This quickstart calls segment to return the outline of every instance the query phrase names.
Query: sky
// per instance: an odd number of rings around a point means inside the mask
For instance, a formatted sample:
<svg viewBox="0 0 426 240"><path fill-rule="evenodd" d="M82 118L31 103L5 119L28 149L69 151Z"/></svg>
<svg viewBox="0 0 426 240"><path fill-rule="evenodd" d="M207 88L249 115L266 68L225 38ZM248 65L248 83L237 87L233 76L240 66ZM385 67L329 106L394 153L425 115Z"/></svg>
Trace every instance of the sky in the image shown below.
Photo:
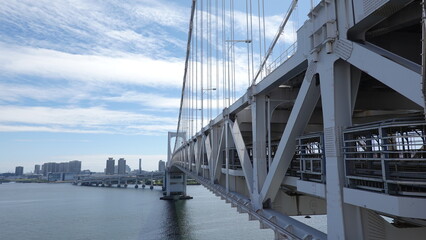
<svg viewBox="0 0 426 240"><path fill-rule="evenodd" d="M134 170L138 165L138 159L142 158L142 169L151 171L158 169L158 160L167 160L167 131L176 131L184 66L191 0L135 0L131 1L117 0L3 0L0 7L0 172L14 172L16 166L24 166L24 172L34 171L34 165L52 162L82 161L82 169L102 172L109 157L126 159L129 166ZM278 25L288 5L281 8L273 7L266 12Z"/></svg>

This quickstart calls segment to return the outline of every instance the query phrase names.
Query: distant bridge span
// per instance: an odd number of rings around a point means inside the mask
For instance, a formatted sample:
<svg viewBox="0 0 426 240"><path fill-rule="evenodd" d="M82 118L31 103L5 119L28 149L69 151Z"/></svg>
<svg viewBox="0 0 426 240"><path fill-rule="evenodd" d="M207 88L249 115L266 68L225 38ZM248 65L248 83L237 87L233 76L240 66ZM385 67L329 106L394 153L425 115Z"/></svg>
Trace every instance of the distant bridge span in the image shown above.
<svg viewBox="0 0 426 240"><path fill-rule="evenodd" d="M98 175L88 175L84 174L75 176L73 183L74 185L89 186L110 186L115 185L118 187L125 186L126 188L128 184L145 184L145 180L149 179L149 181L156 180L164 180L164 172L146 172L144 173L132 175L130 174Z"/></svg>
<svg viewBox="0 0 426 240"><path fill-rule="evenodd" d="M423 239L426 235L426 151L425 88L425 7L422 0L322 0L310 10L308 19L297 32L297 42L277 61L272 61L268 51L260 51L260 61L253 60L255 38L229 39L225 28L233 24L218 25L224 32L219 34L223 42L221 49L208 50L215 38L208 34L217 30L196 30L201 26L216 27L215 22L207 19L213 12L204 16L203 1L193 1L178 132L169 134L169 156L167 164L167 195L185 194L184 180L188 174L252 219L259 219L261 227L273 228L277 239ZM239 79L233 78L238 60L233 50L239 42L247 45L248 90L232 103L235 82ZM327 214L327 235L288 216ZM394 220L392 224L385 220L382 215ZM172 138L176 138L174 149L170 145ZM216 90L218 103L211 94ZM255 74L254 65L259 67L259 74ZM227 20L228 14L223 11L223 19ZM219 55L223 57L219 62L214 62ZM203 60L202 54L210 54ZM206 22L201 21L207 15ZM213 117L215 111L220 113Z"/></svg>

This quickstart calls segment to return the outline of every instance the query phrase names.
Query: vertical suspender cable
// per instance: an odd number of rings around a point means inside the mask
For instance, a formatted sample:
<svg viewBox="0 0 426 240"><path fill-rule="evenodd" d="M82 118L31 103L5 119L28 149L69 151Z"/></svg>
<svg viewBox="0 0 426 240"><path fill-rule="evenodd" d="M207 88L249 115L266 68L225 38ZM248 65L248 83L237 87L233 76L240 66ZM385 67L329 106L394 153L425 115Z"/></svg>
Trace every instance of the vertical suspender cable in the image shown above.
<svg viewBox="0 0 426 240"><path fill-rule="evenodd" d="M275 45L277 42L284 29L284 28L287 23L292 12L296 6L296 5L298 1L297 0L293 0L281 24L280 25L278 30L270 46L269 47L267 52L261 64L259 69L254 78L252 82L252 85L254 85L256 81L257 78L264 67L275 46Z"/></svg>
<svg viewBox="0 0 426 240"><path fill-rule="evenodd" d="M183 84L181 94L180 108L178 120L177 131L179 134L180 125L181 123L182 111L184 96L184 92L186 84L187 75L188 63L189 56L190 46L192 35L193 21L196 3L196 0L193 0L192 3L191 11L190 24L188 36L187 46L185 64L183 80ZM175 151L177 146L178 141L178 137L176 137L175 142ZM176 135L179 136L179 135L180 134Z"/></svg>
<svg viewBox="0 0 426 240"><path fill-rule="evenodd" d="M250 42L246 43L250 45L249 51L250 50L251 63L250 68L251 71L250 72L251 75L249 76L253 76L254 74L254 66L253 49L253 5L252 0L250 0L250 38L248 39L249 41ZM250 86L250 82L248 83L248 87ZM250 81L250 79L248 80Z"/></svg>
<svg viewBox="0 0 426 240"><path fill-rule="evenodd" d="M191 64L191 55L192 51L190 49L190 52L188 68L189 73L187 75L188 80L187 95L186 112L187 110L187 131L188 137L192 136L190 131L191 117L191 86L191 80L192 82L191 73L192 69Z"/></svg>
<svg viewBox="0 0 426 240"><path fill-rule="evenodd" d="M201 33L200 40L201 38L200 47L200 59L201 57L200 64L200 69L201 73L200 82L200 87L201 93L200 91L201 97L201 121L200 130L203 128L204 124L203 125L204 117L204 101L203 82L204 78L203 80L204 71L203 73L204 68L203 63L203 55L204 51L203 46L204 37L203 21L204 14L203 3L204 0L201 0L200 13L201 11L200 26Z"/></svg>
<svg viewBox="0 0 426 240"><path fill-rule="evenodd" d="M231 92L231 70L232 64L231 66L232 58L231 46L228 42L227 47L227 63L228 67L227 72L227 96L227 105L229 108L231 100L231 98L230 100ZM231 1L233 0L230 0L229 3L229 10L227 14L229 18L229 23L230 25L227 38L231 39L232 42L232 14Z"/></svg>
<svg viewBox="0 0 426 240"><path fill-rule="evenodd" d="M246 39L249 39L249 11L248 0L246 0ZM249 51L250 47L247 43L247 62L248 80L248 86L250 86L250 49Z"/></svg>
<svg viewBox="0 0 426 240"><path fill-rule="evenodd" d="M261 17L262 19L261 10L261 6L260 1L262 0L258 0L258 28L259 46L259 67L260 65L263 57L262 40L262 34ZM262 78L263 78L262 74L261 77Z"/></svg>
<svg viewBox="0 0 426 240"><path fill-rule="evenodd" d="M230 60L231 60L230 64L231 69L230 73L229 86L229 100L230 98L229 107L233 101L233 82L234 84L235 61L234 46L235 45L231 44L232 45L230 53ZM235 38L234 31L234 0L230 0L230 14L231 30L230 35L231 33L231 42L234 42Z"/></svg>
<svg viewBox="0 0 426 240"><path fill-rule="evenodd" d="M209 35L210 28L209 23L209 1L211 0L206 0L206 44L206 88L204 89L206 96L206 119L208 123L209 113L209 91L208 89L210 88L209 83L209 46L210 42Z"/></svg>
<svg viewBox="0 0 426 240"><path fill-rule="evenodd" d="M233 46L232 51L232 93L232 102L236 101L235 100L235 49ZM232 6L232 42L236 41L235 40L235 9L234 0L231 0Z"/></svg>
<svg viewBox="0 0 426 240"><path fill-rule="evenodd" d="M195 98L196 103L196 107L195 111L196 115L195 130L198 128L198 111L199 107L198 101L199 103L198 94L199 94L198 87L198 82L199 78L198 71L199 63L198 56L199 56L198 52L198 48L199 30L199 25L198 20L199 22L199 16L198 18L199 12L197 7L196 20L196 31L195 35L196 39L195 44L196 42L196 47L195 51L196 57L196 61L195 88L196 100ZM198 7L198 4L197 5Z"/></svg>
<svg viewBox="0 0 426 240"><path fill-rule="evenodd" d="M196 105L195 107L196 101L195 95L196 93L196 74L195 70L197 62L196 61L195 56L196 52L195 45L196 41L191 41L192 43L192 76L193 74L192 81L192 122L192 132L191 136L195 135L194 134L195 121ZM191 33L196 37L196 32L194 33L195 32Z"/></svg>
<svg viewBox="0 0 426 240"><path fill-rule="evenodd" d="M218 115L219 113L219 71L219 40L218 42L219 37L219 33L218 18L219 20L218 11L218 0L216 0L215 3L215 17L216 15L215 21L216 39L216 55L215 53L216 59L216 114L214 115Z"/></svg>
<svg viewBox="0 0 426 240"><path fill-rule="evenodd" d="M209 120L211 120L212 116L212 88L213 90L212 83L212 33L211 10L211 0L208 0L208 11L209 33L208 37L209 36L208 50L209 52L208 56L209 62L209 90L209 107L208 105L209 111Z"/></svg>
<svg viewBox="0 0 426 240"><path fill-rule="evenodd" d="M206 81L207 88L206 92L207 100L207 118L206 116L207 123L210 118L210 87L211 89L210 82L210 56L210 42L211 44L210 33L211 29L210 24L210 0L207 0L206 5L207 3L206 10L207 10L206 17L206 35L207 33L206 42L206 58L207 64L206 69L207 67L206 76Z"/></svg>
<svg viewBox="0 0 426 240"><path fill-rule="evenodd" d="M232 43L234 40L234 28L233 21L234 17L233 10L233 0L230 0L230 22L231 26L230 31L230 36L231 42L229 45L231 46L229 51L230 53L230 67L229 74L230 76L228 80L229 82L229 105L227 106L230 106L233 101L232 100L232 96L233 96L232 92L233 80L233 62L234 64L233 57L233 47L234 47Z"/></svg>
<svg viewBox="0 0 426 240"><path fill-rule="evenodd" d="M213 44L213 38L212 40L213 32L212 15L212 4L211 0L209 0L209 7L210 9L209 14L210 30L210 34L209 36L210 40L209 44L210 58L210 88L212 89L210 93L210 107L209 105L210 113L210 119L212 119L213 114L212 103L213 105L212 99L213 101L213 48L212 50Z"/></svg>
<svg viewBox="0 0 426 240"><path fill-rule="evenodd" d="M262 0L262 11L263 27L263 53L266 53L266 30L265 17L265 13L264 0ZM263 58L260 58L260 62L261 60Z"/></svg>
<svg viewBox="0 0 426 240"><path fill-rule="evenodd" d="M222 0L222 74L223 72L222 81L222 99L223 107L227 106L226 105L226 80L225 82L226 76L226 55L225 36L225 0Z"/></svg>

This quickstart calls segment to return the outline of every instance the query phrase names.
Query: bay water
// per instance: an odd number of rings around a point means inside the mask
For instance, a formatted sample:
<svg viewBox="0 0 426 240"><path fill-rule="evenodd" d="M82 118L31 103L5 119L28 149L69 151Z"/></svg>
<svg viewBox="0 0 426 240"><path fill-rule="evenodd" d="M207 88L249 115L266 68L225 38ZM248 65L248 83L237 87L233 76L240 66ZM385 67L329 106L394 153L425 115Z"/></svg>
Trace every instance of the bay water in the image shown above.
<svg viewBox="0 0 426 240"><path fill-rule="evenodd" d="M269 229L259 229L259 221L248 221L248 215L238 213L235 209L200 185L187 187L187 193L195 199L176 201L163 201L158 199L162 196L161 188L156 186L153 190L140 188L136 189L131 185L127 188L112 188L76 186L69 184L6 183L0 185L0 240L42 239L47 240L173 240L213 240L222 239L267 240L274 239L274 232ZM308 220L301 216L295 218L326 233L326 216L314 216Z"/></svg>
<svg viewBox="0 0 426 240"><path fill-rule="evenodd" d="M0 240L38 239L49 240L116 240L169 240L197 240L238 239L269 240L274 238L273 230L267 229L259 229L259 221L248 221L248 215L239 213L228 204L201 186L187 186L188 195L193 196L193 200L171 201L163 201L158 199L162 196L161 188L157 187L153 190L140 188L136 189L131 185L127 188L110 188L77 186L66 184L7 183L0 185Z"/></svg>

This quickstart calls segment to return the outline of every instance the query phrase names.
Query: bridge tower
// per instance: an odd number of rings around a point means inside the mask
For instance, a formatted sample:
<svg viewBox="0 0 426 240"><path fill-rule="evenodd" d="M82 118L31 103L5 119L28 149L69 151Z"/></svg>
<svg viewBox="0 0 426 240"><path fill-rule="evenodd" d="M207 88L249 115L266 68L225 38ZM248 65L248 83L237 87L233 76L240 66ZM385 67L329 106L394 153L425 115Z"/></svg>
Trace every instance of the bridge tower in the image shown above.
<svg viewBox="0 0 426 240"><path fill-rule="evenodd" d="M179 141L179 138L185 139L185 134L180 132L180 134L173 132L169 132L168 135L168 165L167 165L163 183L164 195L165 196L160 199L165 200L187 199L191 199L192 197L186 195L186 188L187 176L184 172L177 168L170 165L171 161L170 160L172 155L171 146L172 139L176 137L176 141Z"/></svg>

